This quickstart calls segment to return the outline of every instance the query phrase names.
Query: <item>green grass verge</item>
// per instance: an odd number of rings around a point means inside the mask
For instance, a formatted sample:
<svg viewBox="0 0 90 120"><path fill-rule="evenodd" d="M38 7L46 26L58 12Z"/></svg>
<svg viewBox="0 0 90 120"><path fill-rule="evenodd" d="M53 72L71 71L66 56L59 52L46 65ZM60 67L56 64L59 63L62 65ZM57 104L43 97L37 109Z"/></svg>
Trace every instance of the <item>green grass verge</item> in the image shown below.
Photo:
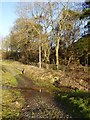
<svg viewBox="0 0 90 120"><path fill-rule="evenodd" d="M17 87L18 84L16 79L15 76L21 73L20 72L20 71L15 68L12 64L12 61L2 61L2 66L0 71L0 75L2 75L2 81L0 81L1 83L0 84L5 85L3 86Z"/></svg>
<svg viewBox="0 0 90 120"><path fill-rule="evenodd" d="M2 61L2 65L0 71L0 75L2 75L2 81L0 81L0 84L2 84L2 86L6 86L7 87L3 87L2 92L2 120L15 120L19 118L20 112L21 109L24 104L24 99L21 94L19 90L13 89L9 89L7 86L11 87L9 88L17 87L18 85L18 83L15 77L16 75L20 74L20 71L16 69L14 65L12 63L14 62L10 61Z"/></svg>
<svg viewBox="0 0 90 120"><path fill-rule="evenodd" d="M14 76L10 73L9 72L5 72L5 74L3 71L2 76L2 85L11 86L12 87L16 87L18 85L17 81Z"/></svg>
<svg viewBox="0 0 90 120"><path fill-rule="evenodd" d="M16 90L3 90L2 93L2 120L8 120L6 119L13 120L19 118L20 111L24 103L24 101L23 97L22 97L20 92Z"/></svg>
<svg viewBox="0 0 90 120"><path fill-rule="evenodd" d="M73 92L69 92L65 93L67 92L62 93L58 93L56 97L57 97L58 101L59 101L64 105L65 109L67 109L75 118L75 115L78 119L78 117L83 118L85 118L90 119L90 93L81 91L71 91Z"/></svg>

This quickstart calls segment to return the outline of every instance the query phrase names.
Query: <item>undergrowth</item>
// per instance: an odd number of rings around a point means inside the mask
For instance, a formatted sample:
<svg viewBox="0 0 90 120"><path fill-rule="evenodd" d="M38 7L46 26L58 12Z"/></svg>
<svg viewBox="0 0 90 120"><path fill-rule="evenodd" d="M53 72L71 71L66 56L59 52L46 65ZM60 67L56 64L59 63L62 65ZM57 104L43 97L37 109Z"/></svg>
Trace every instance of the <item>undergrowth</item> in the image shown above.
<svg viewBox="0 0 90 120"><path fill-rule="evenodd" d="M78 118L83 118L90 119L90 93L89 92L77 91L72 91L70 92L61 92L56 95L56 98L59 100L57 101L62 103L63 106L64 104L64 108L68 110L73 116L76 116L76 118L80 117Z"/></svg>

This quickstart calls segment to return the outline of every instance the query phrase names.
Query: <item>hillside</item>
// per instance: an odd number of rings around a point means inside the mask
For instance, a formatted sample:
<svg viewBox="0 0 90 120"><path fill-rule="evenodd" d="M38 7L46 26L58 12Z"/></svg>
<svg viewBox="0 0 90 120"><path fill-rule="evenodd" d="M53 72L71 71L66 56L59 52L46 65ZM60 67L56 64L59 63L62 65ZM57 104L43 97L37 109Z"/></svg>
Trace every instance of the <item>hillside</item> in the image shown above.
<svg viewBox="0 0 90 120"><path fill-rule="evenodd" d="M0 71L2 75L2 120L9 120L7 119L14 120L14 119L21 120L28 120L31 118L67 118L67 120L70 116L71 118L75 118L76 116L80 118L82 113L83 113L83 117L89 118L89 109L87 109L87 105L89 108L89 83L88 85L89 80L88 76L88 72L87 68L80 66L75 70L73 65L72 67L67 69L67 73L60 70L56 71L57 70L52 70L40 69L37 67L29 65L25 65L21 63L14 61L8 61L8 60L2 62L2 68ZM68 109L64 109L67 107L64 106L71 106L72 103L73 107L72 108ZM79 105L83 105L81 110L80 111ZM76 100L76 107L75 107L74 103ZM22 73L23 68L24 69L24 73ZM71 109L74 109L74 113L73 110ZM78 113L77 111L78 108Z"/></svg>

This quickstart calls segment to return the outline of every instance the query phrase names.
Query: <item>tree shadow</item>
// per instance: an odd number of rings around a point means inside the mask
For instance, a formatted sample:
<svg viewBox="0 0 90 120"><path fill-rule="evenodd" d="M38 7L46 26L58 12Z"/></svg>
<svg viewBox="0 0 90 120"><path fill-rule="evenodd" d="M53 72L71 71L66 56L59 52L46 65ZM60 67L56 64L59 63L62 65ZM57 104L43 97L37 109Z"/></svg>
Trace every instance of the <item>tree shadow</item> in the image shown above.
<svg viewBox="0 0 90 120"><path fill-rule="evenodd" d="M90 98L90 93L86 92L79 92L73 91L69 89L68 88L66 92L66 88L64 92L64 87L62 92L62 89L61 91L59 90L55 90L54 93L54 99L56 106L64 111L64 113L68 114L71 120L72 119L80 119L78 120L83 119L81 120L86 119L85 116L85 114L81 114L83 113L79 111L81 110L77 108L79 107L73 105L72 103L71 105L69 98L78 98L76 99L83 98ZM89 119L88 117L87 119Z"/></svg>

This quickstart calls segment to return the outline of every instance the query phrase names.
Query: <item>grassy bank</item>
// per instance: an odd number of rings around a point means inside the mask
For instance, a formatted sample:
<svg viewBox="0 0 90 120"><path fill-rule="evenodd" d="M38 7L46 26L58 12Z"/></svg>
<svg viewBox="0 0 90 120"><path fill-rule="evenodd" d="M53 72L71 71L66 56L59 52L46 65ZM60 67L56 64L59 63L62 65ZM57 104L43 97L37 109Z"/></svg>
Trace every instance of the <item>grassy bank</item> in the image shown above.
<svg viewBox="0 0 90 120"><path fill-rule="evenodd" d="M56 98L58 101L58 103L61 103L64 108L65 109L71 113L74 117L90 118L90 93L85 91L80 91L79 88L83 88L81 90L85 89L84 88L84 84L86 87L88 84L88 82L86 80L88 76L87 73L87 71L82 71L81 68L75 69L73 72L73 70L66 72L66 73L60 70L56 71L58 70L43 69L43 68L40 69L37 67L29 65L25 65L19 62L15 61L3 61L2 64L2 68L0 71L0 76L2 73L2 80L1 84L6 87L3 87L2 92L2 115L3 119L1 120L8 120L6 119L13 120L14 120L14 118L18 119L20 112L21 109L24 103L24 99L19 90L13 89L9 89L8 87L17 87L18 85L17 78L16 76L20 77L20 80L24 80L23 81L24 84L26 79L33 81L35 85L45 89L46 90L51 92L56 91L58 91L56 95L55 93ZM57 88L53 84L54 80L58 80L60 82ZM67 87L71 87L70 86L74 88L78 88L78 90L71 90L71 88L67 89ZM25 69L25 72L22 76L21 74L22 69ZM25 76L27 77L22 77ZM61 87L62 85L62 89ZM78 71L75 71L76 70Z"/></svg>

